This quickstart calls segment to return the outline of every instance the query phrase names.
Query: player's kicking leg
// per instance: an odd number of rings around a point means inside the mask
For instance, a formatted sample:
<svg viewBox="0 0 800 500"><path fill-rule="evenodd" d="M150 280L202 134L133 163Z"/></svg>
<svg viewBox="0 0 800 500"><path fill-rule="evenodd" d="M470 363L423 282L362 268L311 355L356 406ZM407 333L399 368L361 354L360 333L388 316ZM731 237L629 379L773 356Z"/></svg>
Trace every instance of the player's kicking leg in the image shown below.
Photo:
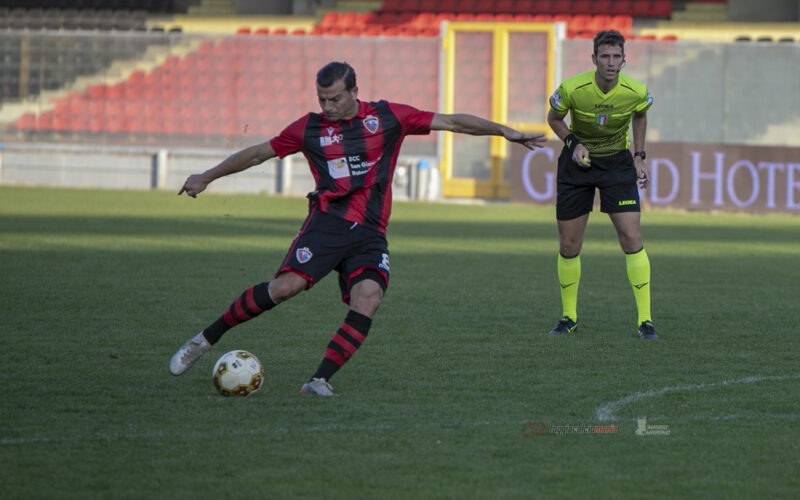
<svg viewBox="0 0 800 500"><path fill-rule="evenodd" d="M217 320L202 331L187 341L171 358L169 368L173 375L180 375L190 368L200 357L219 341L223 334L233 327L251 319L275 307L277 303L294 295L303 289L305 285L305 280L299 279L300 285L289 281L290 287L285 286L287 280L279 276L272 282L264 282L247 289ZM273 292L278 299L273 300Z"/></svg>

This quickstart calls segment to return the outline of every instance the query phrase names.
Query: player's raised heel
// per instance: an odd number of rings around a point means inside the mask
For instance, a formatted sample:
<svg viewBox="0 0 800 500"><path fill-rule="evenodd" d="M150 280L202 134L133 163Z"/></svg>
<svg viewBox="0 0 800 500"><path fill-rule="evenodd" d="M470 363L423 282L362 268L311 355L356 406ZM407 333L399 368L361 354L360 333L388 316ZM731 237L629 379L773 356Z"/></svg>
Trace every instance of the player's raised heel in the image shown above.
<svg viewBox="0 0 800 500"><path fill-rule="evenodd" d="M323 378L312 378L312 380L308 382L303 385L300 391L301 394L314 394L324 396L332 396L336 395L333 393L332 386Z"/></svg>
<svg viewBox="0 0 800 500"><path fill-rule="evenodd" d="M169 368L170 372L174 375L180 375L190 368L194 363L198 359L211 348L211 344L207 341L202 332L189 339L171 358Z"/></svg>

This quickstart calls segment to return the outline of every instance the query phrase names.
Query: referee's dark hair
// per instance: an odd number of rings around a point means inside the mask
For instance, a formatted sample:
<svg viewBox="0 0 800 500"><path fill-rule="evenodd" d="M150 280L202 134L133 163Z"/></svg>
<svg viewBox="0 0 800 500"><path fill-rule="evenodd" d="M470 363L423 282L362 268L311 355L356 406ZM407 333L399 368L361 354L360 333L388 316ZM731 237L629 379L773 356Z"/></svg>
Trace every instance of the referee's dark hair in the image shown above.
<svg viewBox="0 0 800 500"><path fill-rule="evenodd" d="M598 47L601 45L614 45L619 46L624 50L625 38L618 30L605 30L597 33L594 39L594 53L597 54Z"/></svg>
<svg viewBox="0 0 800 500"><path fill-rule="evenodd" d="M316 78L316 82L319 87L326 88L331 87L336 81L343 80L345 85L345 89L349 91L356 87L356 75L354 70L347 62L338 62L334 61L327 64L318 71Z"/></svg>

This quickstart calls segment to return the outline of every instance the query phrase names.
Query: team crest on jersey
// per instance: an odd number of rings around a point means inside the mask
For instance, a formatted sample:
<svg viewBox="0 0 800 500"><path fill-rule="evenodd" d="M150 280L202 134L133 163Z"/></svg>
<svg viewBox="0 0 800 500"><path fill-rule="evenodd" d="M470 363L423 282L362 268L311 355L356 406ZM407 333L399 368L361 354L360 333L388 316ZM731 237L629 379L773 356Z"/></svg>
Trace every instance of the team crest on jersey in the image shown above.
<svg viewBox="0 0 800 500"><path fill-rule="evenodd" d="M550 102L553 108L561 108L562 104L562 99L557 89L551 96L550 98Z"/></svg>
<svg viewBox="0 0 800 500"><path fill-rule="evenodd" d="M605 126L608 120L608 115L606 114L599 114L596 121L597 125L601 126Z"/></svg>
<svg viewBox="0 0 800 500"><path fill-rule="evenodd" d="M378 130L380 124L379 120L376 116L372 115L368 115L363 121L364 126L367 130L369 132L373 134Z"/></svg>
<svg viewBox="0 0 800 500"><path fill-rule="evenodd" d="M302 264L306 263L312 259L313 254L308 247L305 247L297 249L296 254L297 261Z"/></svg>

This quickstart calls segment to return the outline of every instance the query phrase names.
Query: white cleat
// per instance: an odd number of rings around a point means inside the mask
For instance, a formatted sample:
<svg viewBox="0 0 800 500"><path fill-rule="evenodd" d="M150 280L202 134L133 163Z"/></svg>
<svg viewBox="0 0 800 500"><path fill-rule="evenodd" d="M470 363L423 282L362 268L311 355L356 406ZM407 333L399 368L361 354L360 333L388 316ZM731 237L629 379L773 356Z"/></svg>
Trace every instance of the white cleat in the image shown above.
<svg viewBox="0 0 800 500"><path fill-rule="evenodd" d="M324 378L312 378L312 380L308 382L303 385L300 391L301 394L314 394L324 396L336 396L333 392L332 387Z"/></svg>
<svg viewBox="0 0 800 500"><path fill-rule="evenodd" d="M180 375L190 368L194 363L198 359L211 348L211 344L207 341L202 331L195 336L189 339L171 358L169 368L170 372L174 375Z"/></svg>

